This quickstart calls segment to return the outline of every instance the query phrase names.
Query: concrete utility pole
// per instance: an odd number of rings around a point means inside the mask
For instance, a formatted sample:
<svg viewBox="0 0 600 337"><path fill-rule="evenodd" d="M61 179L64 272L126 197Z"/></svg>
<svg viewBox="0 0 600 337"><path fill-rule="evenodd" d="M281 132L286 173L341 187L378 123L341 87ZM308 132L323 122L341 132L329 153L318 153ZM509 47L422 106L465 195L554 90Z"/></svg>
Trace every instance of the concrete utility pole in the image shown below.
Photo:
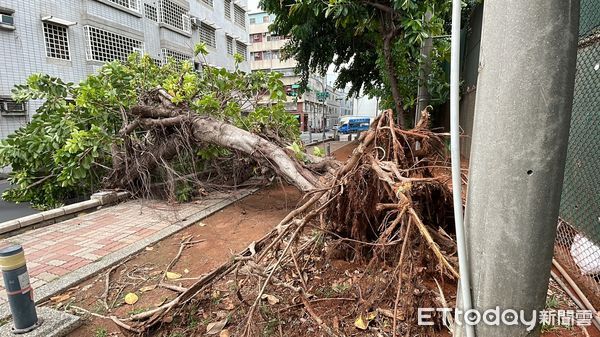
<svg viewBox="0 0 600 337"><path fill-rule="evenodd" d="M469 186L466 214L466 228L474 307L481 311L493 308L521 310L530 318L533 310L540 310L544 308L553 251L563 178L573 96L579 13L579 0L486 0L484 6L479 74L471 152ZM526 325L509 326L502 324L492 327L481 322L476 327L477 337L524 337L539 336L539 329L529 332Z"/></svg>

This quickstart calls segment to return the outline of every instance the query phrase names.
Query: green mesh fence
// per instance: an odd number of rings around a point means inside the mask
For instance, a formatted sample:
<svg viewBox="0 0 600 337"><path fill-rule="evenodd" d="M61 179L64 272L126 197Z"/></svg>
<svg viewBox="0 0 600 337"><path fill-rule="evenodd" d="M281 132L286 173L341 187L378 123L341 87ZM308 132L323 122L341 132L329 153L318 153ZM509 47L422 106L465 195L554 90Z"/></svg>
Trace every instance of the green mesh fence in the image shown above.
<svg viewBox="0 0 600 337"><path fill-rule="evenodd" d="M567 158L560 212L561 220L559 225L555 255L563 264L569 267L570 271L588 294L600 296L600 95L600 0L581 0L581 11L575 88Z"/></svg>

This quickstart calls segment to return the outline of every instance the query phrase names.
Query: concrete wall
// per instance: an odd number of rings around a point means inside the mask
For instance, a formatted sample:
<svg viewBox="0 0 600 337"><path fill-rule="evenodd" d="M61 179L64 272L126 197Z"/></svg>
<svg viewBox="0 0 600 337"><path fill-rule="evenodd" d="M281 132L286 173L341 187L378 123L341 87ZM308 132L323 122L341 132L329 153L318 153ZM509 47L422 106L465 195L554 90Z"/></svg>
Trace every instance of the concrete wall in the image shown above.
<svg viewBox="0 0 600 337"><path fill-rule="evenodd" d="M12 89L15 85L24 83L31 73L45 73L59 77L66 81L77 82L98 70L103 63L86 59L86 49L89 45L83 27L88 25L131 38L143 41L144 51L157 60L162 60L161 50L164 48L191 56L193 51L193 46L200 41L198 30L193 27L189 33L149 19L144 9L145 2L159 10L159 0L140 0L137 11L118 5L109 0L3 0L0 4L0 10L14 11L14 29L0 29L0 44L4 50L0 64L0 97L9 97ZM216 48L210 48L210 53L205 61L212 65L232 69L234 64L233 56L227 53L226 34L234 38L234 52L236 41L248 43L248 24L247 13L244 26L234 22L234 3L230 1L231 7L231 20L224 18L224 0L213 0L213 7L208 6L200 0L170 0L185 8L189 8L189 14L216 28ZM42 17L51 16L75 23L67 28L70 57L70 61L46 57ZM0 139L5 138L16 129L28 122L41 102L28 102L26 116L0 116ZM246 61L239 64L242 71L250 71L250 63ZM238 6L244 8L246 1L235 1Z"/></svg>

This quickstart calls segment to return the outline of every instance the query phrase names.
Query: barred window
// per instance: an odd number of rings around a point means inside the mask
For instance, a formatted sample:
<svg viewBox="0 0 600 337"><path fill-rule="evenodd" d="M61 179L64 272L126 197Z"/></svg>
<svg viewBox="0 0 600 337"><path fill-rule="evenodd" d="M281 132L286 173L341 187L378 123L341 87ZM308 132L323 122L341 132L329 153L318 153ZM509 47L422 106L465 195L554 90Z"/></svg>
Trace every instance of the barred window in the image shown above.
<svg viewBox="0 0 600 337"><path fill-rule="evenodd" d="M105 62L115 60L125 61L130 53L143 51L143 42L111 32L91 26L87 25L83 27L87 39L86 58L89 60L100 61Z"/></svg>
<svg viewBox="0 0 600 337"><path fill-rule="evenodd" d="M202 0L202 2L210 7L213 7L213 0Z"/></svg>
<svg viewBox="0 0 600 337"><path fill-rule="evenodd" d="M191 27L190 18L188 14L188 10L181 6L169 0L159 0L159 22L166 24L186 32L191 32Z"/></svg>
<svg viewBox="0 0 600 337"><path fill-rule="evenodd" d="M47 22L44 22L43 24L46 52L47 57L61 59L66 60L70 60L68 37L67 27Z"/></svg>
<svg viewBox="0 0 600 337"><path fill-rule="evenodd" d="M247 46L243 43L240 41L236 41L236 52L242 56L244 60L247 60Z"/></svg>
<svg viewBox="0 0 600 337"><path fill-rule="evenodd" d="M190 61L190 63L192 59L192 55L176 51L171 50L166 48L162 48L161 51L162 60L162 64L166 64L169 58L173 58L174 60L182 62L185 61Z"/></svg>
<svg viewBox="0 0 600 337"><path fill-rule="evenodd" d="M153 21L158 22L157 11L156 7L147 3L145 3L144 6L144 11L145 17Z"/></svg>
<svg viewBox="0 0 600 337"><path fill-rule="evenodd" d="M234 54L233 38L229 36L226 36L227 44L227 54L232 55Z"/></svg>
<svg viewBox="0 0 600 337"><path fill-rule="evenodd" d="M215 35L216 29L204 23L201 23L199 32L200 36L200 41L205 43L205 44L214 48L216 48L216 39Z"/></svg>
<svg viewBox="0 0 600 337"><path fill-rule="evenodd" d="M109 1L116 4L135 11L139 12L140 10L140 0L107 0Z"/></svg>
<svg viewBox="0 0 600 337"><path fill-rule="evenodd" d="M260 33L256 34L252 34L250 35L252 42L262 42L262 37L264 36Z"/></svg>
<svg viewBox="0 0 600 337"><path fill-rule="evenodd" d="M224 0L224 15L226 19L231 20L231 0Z"/></svg>
<svg viewBox="0 0 600 337"><path fill-rule="evenodd" d="M234 5L234 16L235 23L241 26L245 27L246 23L245 20L245 13L244 9L237 5Z"/></svg>

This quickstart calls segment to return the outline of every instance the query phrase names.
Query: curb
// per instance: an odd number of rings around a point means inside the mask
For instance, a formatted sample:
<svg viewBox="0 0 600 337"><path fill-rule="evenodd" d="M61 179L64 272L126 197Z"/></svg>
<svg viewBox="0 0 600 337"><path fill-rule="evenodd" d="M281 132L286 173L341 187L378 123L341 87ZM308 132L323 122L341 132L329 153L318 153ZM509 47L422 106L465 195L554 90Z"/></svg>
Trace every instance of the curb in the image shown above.
<svg viewBox="0 0 600 337"><path fill-rule="evenodd" d="M0 234L5 234L43 223L48 224L53 223L56 219L96 207L109 205L122 200L128 197L130 193L124 192L99 192L92 195L89 200L68 205L19 218L0 223Z"/></svg>
<svg viewBox="0 0 600 337"><path fill-rule="evenodd" d="M235 191L230 196L196 213L185 219L172 224L153 235L103 257L98 260L42 286L34 291L36 304L48 299L58 293L70 288L79 283L86 280L100 272L115 265L127 257L144 250L146 246L150 245L162 240L211 215L243 198L256 192L260 188L253 188ZM7 302L0 306L0 320L5 319L11 316Z"/></svg>
<svg viewBox="0 0 600 337"><path fill-rule="evenodd" d="M323 140L318 140L308 143L305 144L305 146L312 146L321 144L327 142L332 141L336 138L334 137L330 137Z"/></svg>
<svg viewBox="0 0 600 337"><path fill-rule="evenodd" d="M38 317L42 324L34 330L30 332L20 335L26 337L64 337L77 328L83 323L83 319L80 317L66 312L53 309L46 307L41 307L36 309ZM1 326L0 327L0 336L18 336L12 333L12 325L8 322Z"/></svg>

